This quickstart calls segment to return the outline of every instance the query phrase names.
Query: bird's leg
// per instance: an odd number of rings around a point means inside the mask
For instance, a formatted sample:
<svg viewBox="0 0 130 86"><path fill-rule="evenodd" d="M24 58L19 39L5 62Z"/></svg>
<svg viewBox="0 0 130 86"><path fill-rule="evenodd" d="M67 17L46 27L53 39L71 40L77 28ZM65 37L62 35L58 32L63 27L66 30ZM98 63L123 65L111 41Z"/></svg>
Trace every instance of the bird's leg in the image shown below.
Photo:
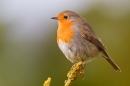
<svg viewBox="0 0 130 86"><path fill-rule="evenodd" d="M82 71L81 69L83 80L85 76L84 77L84 73L86 65L87 64L83 64L82 67Z"/></svg>

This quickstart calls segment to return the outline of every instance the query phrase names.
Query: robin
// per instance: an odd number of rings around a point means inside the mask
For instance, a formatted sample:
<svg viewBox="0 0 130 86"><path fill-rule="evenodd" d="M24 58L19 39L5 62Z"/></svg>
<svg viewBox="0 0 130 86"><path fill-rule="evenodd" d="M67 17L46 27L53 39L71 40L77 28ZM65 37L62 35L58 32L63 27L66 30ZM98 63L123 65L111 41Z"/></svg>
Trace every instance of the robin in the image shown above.
<svg viewBox="0 0 130 86"><path fill-rule="evenodd" d="M76 13L72 11L68 10L65 10L57 15L56 17L52 17L51 19L53 19L58 20L58 24L57 37L57 43L60 49L66 57L69 60L73 63L78 63L76 62L82 61L83 63L83 70L84 70L86 63L90 61L95 58L100 57L104 57L111 65L115 70L120 72L121 71L120 69L108 54L104 45L101 41L96 35L92 28L91 27L86 21L86 20Z"/></svg>

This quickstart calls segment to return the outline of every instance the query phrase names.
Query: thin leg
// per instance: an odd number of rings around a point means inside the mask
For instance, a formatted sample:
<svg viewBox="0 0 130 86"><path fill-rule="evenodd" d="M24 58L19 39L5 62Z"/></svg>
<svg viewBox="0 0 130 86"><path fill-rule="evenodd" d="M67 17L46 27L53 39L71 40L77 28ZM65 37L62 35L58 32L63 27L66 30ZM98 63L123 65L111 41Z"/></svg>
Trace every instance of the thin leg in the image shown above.
<svg viewBox="0 0 130 86"><path fill-rule="evenodd" d="M86 65L87 64L83 64L82 69L82 73L83 81L85 77L84 73Z"/></svg>

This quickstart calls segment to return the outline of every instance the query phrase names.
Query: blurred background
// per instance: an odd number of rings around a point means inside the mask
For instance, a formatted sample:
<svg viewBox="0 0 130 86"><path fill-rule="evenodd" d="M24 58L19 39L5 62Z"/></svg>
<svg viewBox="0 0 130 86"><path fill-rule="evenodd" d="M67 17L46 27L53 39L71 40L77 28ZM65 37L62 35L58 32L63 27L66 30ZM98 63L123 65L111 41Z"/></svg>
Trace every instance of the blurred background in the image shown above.
<svg viewBox="0 0 130 86"><path fill-rule="evenodd" d="M111 56L121 69L123 71L120 73L115 71L108 63L105 59L101 58L95 60L87 64L85 72L85 77L83 81L81 78L73 82L71 86L130 86L130 66L129 68L130 62L130 0L54 0L56 1L48 0L0 0L0 86L42 86L43 82L49 77L53 78L52 79L51 86L63 86L64 82L67 78L66 76L68 72L72 65L71 61L68 61L59 49L56 43L57 21L49 19L55 16L60 12L64 10L72 10L76 12L86 19L92 27L96 33L98 37L100 37L103 42L106 46L109 54Z"/></svg>

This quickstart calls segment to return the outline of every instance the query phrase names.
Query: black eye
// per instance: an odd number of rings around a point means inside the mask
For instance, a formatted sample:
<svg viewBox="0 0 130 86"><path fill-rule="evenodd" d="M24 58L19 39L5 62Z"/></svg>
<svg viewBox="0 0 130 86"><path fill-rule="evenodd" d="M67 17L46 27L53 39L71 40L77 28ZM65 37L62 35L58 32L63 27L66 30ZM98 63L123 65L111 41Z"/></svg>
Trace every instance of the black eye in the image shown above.
<svg viewBox="0 0 130 86"><path fill-rule="evenodd" d="M69 18L67 17L69 16L64 16L65 19Z"/></svg>

